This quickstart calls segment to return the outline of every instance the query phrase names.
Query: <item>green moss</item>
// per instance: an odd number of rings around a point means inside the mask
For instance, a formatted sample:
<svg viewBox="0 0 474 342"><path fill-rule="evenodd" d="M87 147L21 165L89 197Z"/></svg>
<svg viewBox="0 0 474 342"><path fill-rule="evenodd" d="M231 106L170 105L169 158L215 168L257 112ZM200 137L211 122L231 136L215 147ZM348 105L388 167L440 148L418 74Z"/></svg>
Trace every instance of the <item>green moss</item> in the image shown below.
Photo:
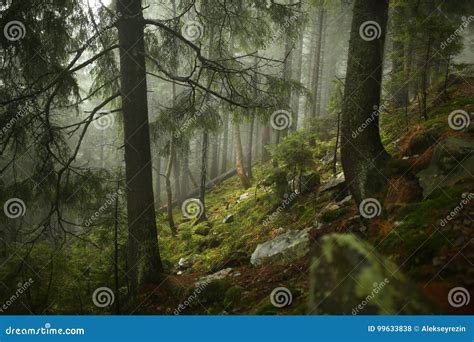
<svg viewBox="0 0 474 342"><path fill-rule="evenodd" d="M411 169L411 164L408 160L398 159L390 159L387 164L386 166L385 175L388 177L394 177L404 175Z"/></svg>
<svg viewBox="0 0 474 342"><path fill-rule="evenodd" d="M453 231L442 229L440 222L449 212L449 210L459 205L463 189L458 187L448 188L449 189L438 190L434 192L424 201L407 205L397 216L398 226L393 228L389 235L376 242L377 249L385 254L393 255L396 262L403 263L407 271L415 277L418 277L417 270L424 265L431 265L432 259L441 252L447 243L446 238L453 241L456 237Z"/></svg>
<svg viewBox="0 0 474 342"><path fill-rule="evenodd" d="M322 214L321 219L323 222L328 223L332 222L339 218L348 212L348 209L346 208L341 208L336 210L330 211L328 211Z"/></svg>
<svg viewBox="0 0 474 342"><path fill-rule="evenodd" d="M242 297L243 290L241 287L237 286L233 286L226 291L224 300L224 304L226 309L232 309L235 305L239 303Z"/></svg>
<svg viewBox="0 0 474 342"><path fill-rule="evenodd" d="M232 283L225 279L219 279L211 282L206 286L204 290L199 296L199 301L204 304L205 303L211 305L223 305L228 290L232 287Z"/></svg>

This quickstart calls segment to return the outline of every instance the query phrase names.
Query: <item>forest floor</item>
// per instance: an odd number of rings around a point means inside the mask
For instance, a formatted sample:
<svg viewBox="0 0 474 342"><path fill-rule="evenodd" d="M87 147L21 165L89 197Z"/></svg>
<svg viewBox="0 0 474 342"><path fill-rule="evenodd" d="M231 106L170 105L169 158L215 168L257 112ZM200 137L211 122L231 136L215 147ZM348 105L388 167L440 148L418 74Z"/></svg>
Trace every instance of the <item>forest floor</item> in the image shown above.
<svg viewBox="0 0 474 342"><path fill-rule="evenodd" d="M178 237L172 237L163 217L159 219L159 240L163 259L170 275L166 282L172 285L174 298L164 301L159 288L150 289L141 295L142 307L146 308L143 313L164 314L306 314L310 283L309 270L312 252L297 260L254 267L250 262L250 257L258 245L289 231L309 228L311 249L318 248L318 241L322 236L332 233L354 233L371 243L378 252L394 262L435 306L437 312L462 314L474 311L472 304L456 311L446 301L446 292L457 284L474 285L474 202L469 202L462 212L441 228L440 223L460 202L461 195L474 189L473 178L450 182L449 173L426 197L420 184L418 173L429 168L439 143L454 137L474 145L473 127L458 131L449 128L448 116L452 111L461 109L469 113L474 112L474 78L453 78L448 89L449 97L436 93L434 88L427 120L419 119L417 104L410 105L407 116L403 111L382 114L381 135L387 149L393 157L386 172L391 181L382 215L372 220L353 219L360 214L353 200L342 201L348 194L347 190L336 186L333 190L299 195L291 206L280 213L266 225L264 219L275 210L275 200L271 190L256 185L271 172L271 164L255 166L253 187L243 190L237 176L230 178L209 191L206 200L208 223L197 224L181 215L179 209L174 212L178 226ZM291 305L279 309L271 304L270 293L278 286L288 287L293 297ZM332 180L331 163L318 162L316 171L320 173L322 186ZM196 295L196 281L222 270L226 275L210 282ZM231 222L223 223L227 215L233 215ZM176 266L182 257L184 266ZM332 205L338 205L332 210L328 210Z"/></svg>

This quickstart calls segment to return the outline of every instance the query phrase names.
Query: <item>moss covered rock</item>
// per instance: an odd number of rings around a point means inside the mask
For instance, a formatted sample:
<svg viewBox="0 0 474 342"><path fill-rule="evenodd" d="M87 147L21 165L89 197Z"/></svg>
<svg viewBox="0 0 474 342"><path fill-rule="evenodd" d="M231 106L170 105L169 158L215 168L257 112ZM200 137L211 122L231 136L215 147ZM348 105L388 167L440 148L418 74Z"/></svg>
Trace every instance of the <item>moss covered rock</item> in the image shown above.
<svg viewBox="0 0 474 342"><path fill-rule="evenodd" d="M309 313L314 314L407 314L428 314L433 313L430 306L418 292L416 287L399 271L396 265L379 254L369 243L365 242L350 234L331 234L322 238L311 267L310 276L311 283Z"/></svg>

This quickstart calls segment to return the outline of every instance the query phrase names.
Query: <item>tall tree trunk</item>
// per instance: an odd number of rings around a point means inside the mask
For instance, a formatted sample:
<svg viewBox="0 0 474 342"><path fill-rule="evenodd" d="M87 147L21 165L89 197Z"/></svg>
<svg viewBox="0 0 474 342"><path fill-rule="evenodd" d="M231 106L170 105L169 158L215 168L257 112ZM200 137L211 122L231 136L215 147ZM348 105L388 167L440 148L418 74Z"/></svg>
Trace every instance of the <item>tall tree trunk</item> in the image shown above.
<svg viewBox="0 0 474 342"><path fill-rule="evenodd" d="M186 195L189 191L189 181L187 172L189 168L189 155L187 151L186 150L183 157L183 161L181 171L181 191L182 197Z"/></svg>
<svg viewBox="0 0 474 342"><path fill-rule="evenodd" d="M248 175L245 173L242 149L239 124L235 122L233 126L234 138L234 148L236 155L236 168L237 174L245 190L251 186L251 184Z"/></svg>
<svg viewBox="0 0 474 342"><path fill-rule="evenodd" d="M171 184L171 173L174 162L175 155L175 151L173 139L171 137L170 146L169 157L165 176L165 180L167 196L167 218L170 229L173 236L176 236L177 233L176 228L174 221L172 209L173 202L173 198Z"/></svg>
<svg viewBox="0 0 474 342"><path fill-rule="evenodd" d="M355 200L359 204L363 199L376 197L385 189L386 183L384 172L385 165L389 157L381 142L379 131L378 115L374 115L374 106L379 107L380 102L385 36L388 13L388 1L372 0L355 0L349 50L348 66L345 87L341 131L342 135L341 154L342 164L347 184ZM369 21L376 21L381 28L380 38L369 41L364 40L359 32L362 25ZM372 120L370 124L357 135L354 134L367 120Z"/></svg>
<svg viewBox="0 0 474 342"><path fill-rule="evenodd" d="M255 120L255 116L256 114L254 113L250 122L249 136L249 140L247 152L246 165L246 175L247 173L249 179L251 180L253 179L252 164L252 158L253 140L254 130Z"/></svg>
<svg viewBox="0 0 474 342"><path fill-rule="evenodd" d="M312 95L311 116L315 117L319 115L318 97L320 92L319 85L321 70L321 58L323 39L324 25L325 9L321 8L316 9L318 15L316 24L315 29L315 33L317 36L317 40L315 45L313 65L312 78Z"/></svg>
<svg viewBox="0 0 474 342"><path fill-rule="evenodd" d="M271 157L270 154L266 148L267 145L270 144L271 132L270 127L268 123L264 123L262 126L262 132L261 153L261 162L264 163L270 160Z"/></svg>
<svg viewBox="0 0 474 342"><path fill-rule="evenodd" d="M157 210L160 206L161 186L161 158L158 152L159 151L157 151L155 159L156 159L155 173L156 177L155 190L155 198L156 208Z"/></svg>
<svg viewBox="0 0 474 342"><path fill-rule="evenodd" d="M118 231L119 225L119 201L120 181L117 181L117 188L115 201L114 218L114 273L115 293L116 297L115 304L115 314L120 316L120 294L119 289L120 291L119 274L119 245L118 241L119 237ZM119 180L121 176L119 171Z"/></svg>
<svg viewBox="0 0 474 342"><path fill-rule="evenodd" d="M221 172L222 174L226 172L227 170L228 149L228 145L229 129L230 129L229 122L229 112L226 110L224 115L223 130L222 154L221 167Z"/></svg>
<svg viewBox="0 0 474 342"><path fill-rule="evenodd" d="M202 212L199 219L200 221L207 220L206 212L205 199L206 188L207 174L208 148L209 142L209 134L206 128L203 131L202 143L201 158L201 166L200 189L199 198L202 205Z"/></svg>
<svg viewBox="0 0 474 342"><path fill-rule="evenodd" d="M162 279L163 269L158 246L153 192L152 171L147 99L147 90L144 39L144 32L141 0L117 0L117 11L122 16L118 24L118 31L120 50L120 65L125 157L126 171L126 193L127 199L129 258L131 285L132 295L136 295L139 288L148 283L157 283Z"/></svg>
<svg viewBox="0 0 474 342"><path fill-rule="evenodd" d="M180 179L180 169L181 171L180 162L177 152L175 147L174 151L174 155L175 154L173 158L174 165L173 166L173 172L175 195L176 200L180 203L182 202L181 186Z"/></svg>
<svg viewBox="0 0 474 342"><path fill-rule="evenodd" d="M428 118L427 108L428 94L428 89L430 80L429 79L431 68L430 61L431 57L432 43L432 35L430 31L428 34L428 38L424 63L422 74L422 115L423 119L427 120Z"/></svg>
<svg viewBox="0 0 474 342"><path fill-rule="evenodd" d="M301 82L302 70L303 52L304 30L299 37L297 49L294 58L294 63L295 67L294 74L294 78L297 82ZM297 129L298 121L299 108L300 96L299 92L293 92L291 96L291 112L293 116L293 121L292 125L291 130L295 131Z"/></svg>
<svg viewBox="0 0 474 342"><path fill-rule="evenodd" d="M219 135L220 134L217 133L213 134L213 142L212 151L210 177L212 179L216 178L218 175L218 170L219 162L218 164L219 148Z"/></svg>

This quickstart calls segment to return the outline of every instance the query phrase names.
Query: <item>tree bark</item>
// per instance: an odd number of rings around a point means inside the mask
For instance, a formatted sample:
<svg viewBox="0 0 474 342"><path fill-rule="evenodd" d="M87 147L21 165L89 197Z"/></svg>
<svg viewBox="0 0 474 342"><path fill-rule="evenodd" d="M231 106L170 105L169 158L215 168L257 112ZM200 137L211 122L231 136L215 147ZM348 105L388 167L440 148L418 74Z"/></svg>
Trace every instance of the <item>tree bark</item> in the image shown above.
<svg viewBox="0 0 474 342"><path fill-rule="evenodd" d="M172 211L172 207L173 199L171 184L171 173L172 167L174 163L175 152L173 140L171 137L170 146L169 157L166 171L165 178L167 197L167 218L170 229L173 236L176 236L177 233Z"/></svg>
<svg viewBox="0 0 474 342"><path fill-rule="evenodd" d="M376 198L385 188L387 182L384 173L384 168L389 156L382 145L379 132L378 115L374 115L374 106L379 107L380 102L385 35L388 13L388 1L372 0L356 0L353 11L353 18L349 50L348 66L345 87L341 128L342 137L341 152L342 164L346 181L353 196L357 203L367 198ZM361 25L368 21L376 21L381 27L380 38L366 42L359 32ZM373 120L357 135L353 135L367 120Z"/></svg>
<svg viewBox="0 0 474 342"><path fill-rule="evenodd" d="M243 164L243 157L242 148L239 124L235 122L233 128L234 134L234 147L236 155L236 166L237 174L239 178L244 189L248 189L251 185L249 178L245 171Z"/></svg>
<svg viewBox="0 0 474 342"><path fill-rule="evenodd" d="M221 173L225 173L227 170L228 149L228 145L229 141L228 137L229 123L229 113L226 109L224 116L223 129L223 135L222 152L221 169Z"/></svg>
<svg viewBox="0 0 474 342"><path fill-rule="evenodd" d="M128 270L131 280L131 291L133 296L137 294L139 288L148 283L157 283L162 279L163 269L158 246L154 205L148 114L146 73L142 5L141 0L117 0L117 10L122 17L118 24L118 31L120 50L120 67L124 138L126 173L126 187L128 222L129 263L130 269Z"/></svg>
<svg viewBox="0 0 474 342"><path fill-rule="evenodd" d="M252 164L252 157L253 141L255 118L256 113L254 112L252 116L252 118L250 122L249 137L249 141L248 145L246 162L246 166L245 170L248 177L251 181L253 179Z"/></svg>
<svg viewBox="0 0 474 342"><path fill-rule="evenodd" d="M315 117L319 115L319 107L318 98L320 90L319 87L319 83L321 71L321 56L323 40L324 23L325 9L320 8L316 10L318 14L316 25L315 28L315 32L317 36L317 40L315 45L313 65L312 78L312 98L311 113L311 117Z"/></svg>
<svg viewBox="0 0 474 342"><path fill-rule="evenodd" d="M219 143L219 134L214 132L213 136L213 140L212 153L211 162L210 179L214 178L218 176L218 167L219 163L218 163Z"/></svg>
<svg viewBox="0 0 474 342"><path fill-rule="evenodd" d="M206 128L203 131L202 145L201 156L201 172L200 187L199 198L202 204L202 212L198 220L207 220L205 202L206 185L207 175L207 168L208 152L209 134Z"/></svg>
<svg viewBox="0 0 474 342"><path fill-rule="evenodd" d="M303 52L304 30L299 38L299 40L294 60L295 67L294 74L294 78L297 82L301 82L302 70ZM300 94L297 92L293 92L291 100L291 112L293 116L293 121L291 129L293 131L297 130L298 121Z"/></svg>

